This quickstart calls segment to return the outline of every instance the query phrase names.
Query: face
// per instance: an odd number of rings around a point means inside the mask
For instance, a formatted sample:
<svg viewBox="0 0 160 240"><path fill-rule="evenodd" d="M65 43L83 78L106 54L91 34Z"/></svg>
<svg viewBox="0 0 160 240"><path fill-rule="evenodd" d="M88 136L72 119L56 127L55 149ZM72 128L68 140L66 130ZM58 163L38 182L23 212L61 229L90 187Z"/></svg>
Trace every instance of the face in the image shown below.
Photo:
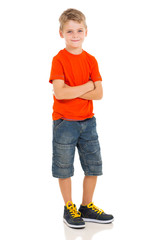
<svg viewBox="0 0 160 240"><path fill-rule="evenodd" d="M79 23L75 21L70 20L66 23L65 24L63 28L63 31L60 30L60 36L65 39L66 47L67 48L71 50L76 50L74 49L81 50L82 48L82 44L84 40L85 36L87 36L87 30L84 25L82 21L82 23Z"/></svg>

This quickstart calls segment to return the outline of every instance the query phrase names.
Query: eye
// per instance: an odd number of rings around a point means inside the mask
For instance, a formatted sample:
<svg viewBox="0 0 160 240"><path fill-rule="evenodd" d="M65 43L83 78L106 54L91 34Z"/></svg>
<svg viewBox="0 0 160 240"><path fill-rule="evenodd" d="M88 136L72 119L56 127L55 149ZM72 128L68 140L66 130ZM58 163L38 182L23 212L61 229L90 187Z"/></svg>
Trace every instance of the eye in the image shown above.
<svg viewBox="0 0 160 240"><path fill-rule="evenodd" d="M67 32L67 33L71 33L73 31L70 30L68 31Z"/></svg>
<svg viewBox="0 0 160 240"><path fill-rule="evenodd" d="M83 30L79 30L78 32L83 32Z"/></svg>

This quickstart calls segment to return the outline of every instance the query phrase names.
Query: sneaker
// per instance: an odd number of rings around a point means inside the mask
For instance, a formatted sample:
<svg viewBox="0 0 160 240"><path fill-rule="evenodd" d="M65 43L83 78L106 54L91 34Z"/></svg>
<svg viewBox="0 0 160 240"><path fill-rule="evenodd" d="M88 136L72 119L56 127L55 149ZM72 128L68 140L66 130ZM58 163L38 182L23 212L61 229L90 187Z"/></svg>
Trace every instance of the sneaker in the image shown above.
<svg viewBox="0 0 160 240"><path fill-rule="evenodd" d="M81 205L79 209L79 210L81 213L81 215L84 221L88 222L101 223L109 223L113 222L114 218L112 215L105 214L103 210L97 207L92 203L94 202L92 202L90 203L89 204L85 206Z"/></svg>
<svg viewBox="0 0 160 240"><path fill-rule="evenodd" d="M76 205L74 204L70 201L68 201L66 205L64 207L64 214L63 219L67 226L71 227L72 228L83 228L85 227L85 223L81 216L81 213L78 211L77 210Z"/></svg>

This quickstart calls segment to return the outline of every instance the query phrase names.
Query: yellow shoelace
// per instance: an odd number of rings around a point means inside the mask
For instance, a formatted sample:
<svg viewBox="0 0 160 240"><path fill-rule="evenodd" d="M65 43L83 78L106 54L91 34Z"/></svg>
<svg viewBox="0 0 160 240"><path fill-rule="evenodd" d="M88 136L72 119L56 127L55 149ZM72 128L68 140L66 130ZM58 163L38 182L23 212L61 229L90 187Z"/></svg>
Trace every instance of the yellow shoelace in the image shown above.
<svg viewBox="0 0 160 240"><path fill-rule="evenodd" d="M68 201L66 205L67 208L70 212L73 217L74 218L82 216L81 215L81 214L77 209L75 205L70 201Z"/></svg>
<svg viewBox="0 0 160 240"><path fill-rule="evenodd" d="M86 206L89 208L90 208L100 214L102 214L104 211L93 204L93 202L90 203Z"/></svg>

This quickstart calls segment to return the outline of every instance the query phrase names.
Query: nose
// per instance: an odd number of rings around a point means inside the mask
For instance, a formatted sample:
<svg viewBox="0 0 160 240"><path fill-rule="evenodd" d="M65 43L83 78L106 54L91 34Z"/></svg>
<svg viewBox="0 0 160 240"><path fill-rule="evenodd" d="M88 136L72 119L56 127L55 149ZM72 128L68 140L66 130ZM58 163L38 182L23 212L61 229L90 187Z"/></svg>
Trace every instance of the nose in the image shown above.
<svg viewBox="0 0 160 240"><path fill-rule="evenodd" d="M74 38L77 38L78 37L78 33L76 32L74 32L73 35Z"/></svg>

